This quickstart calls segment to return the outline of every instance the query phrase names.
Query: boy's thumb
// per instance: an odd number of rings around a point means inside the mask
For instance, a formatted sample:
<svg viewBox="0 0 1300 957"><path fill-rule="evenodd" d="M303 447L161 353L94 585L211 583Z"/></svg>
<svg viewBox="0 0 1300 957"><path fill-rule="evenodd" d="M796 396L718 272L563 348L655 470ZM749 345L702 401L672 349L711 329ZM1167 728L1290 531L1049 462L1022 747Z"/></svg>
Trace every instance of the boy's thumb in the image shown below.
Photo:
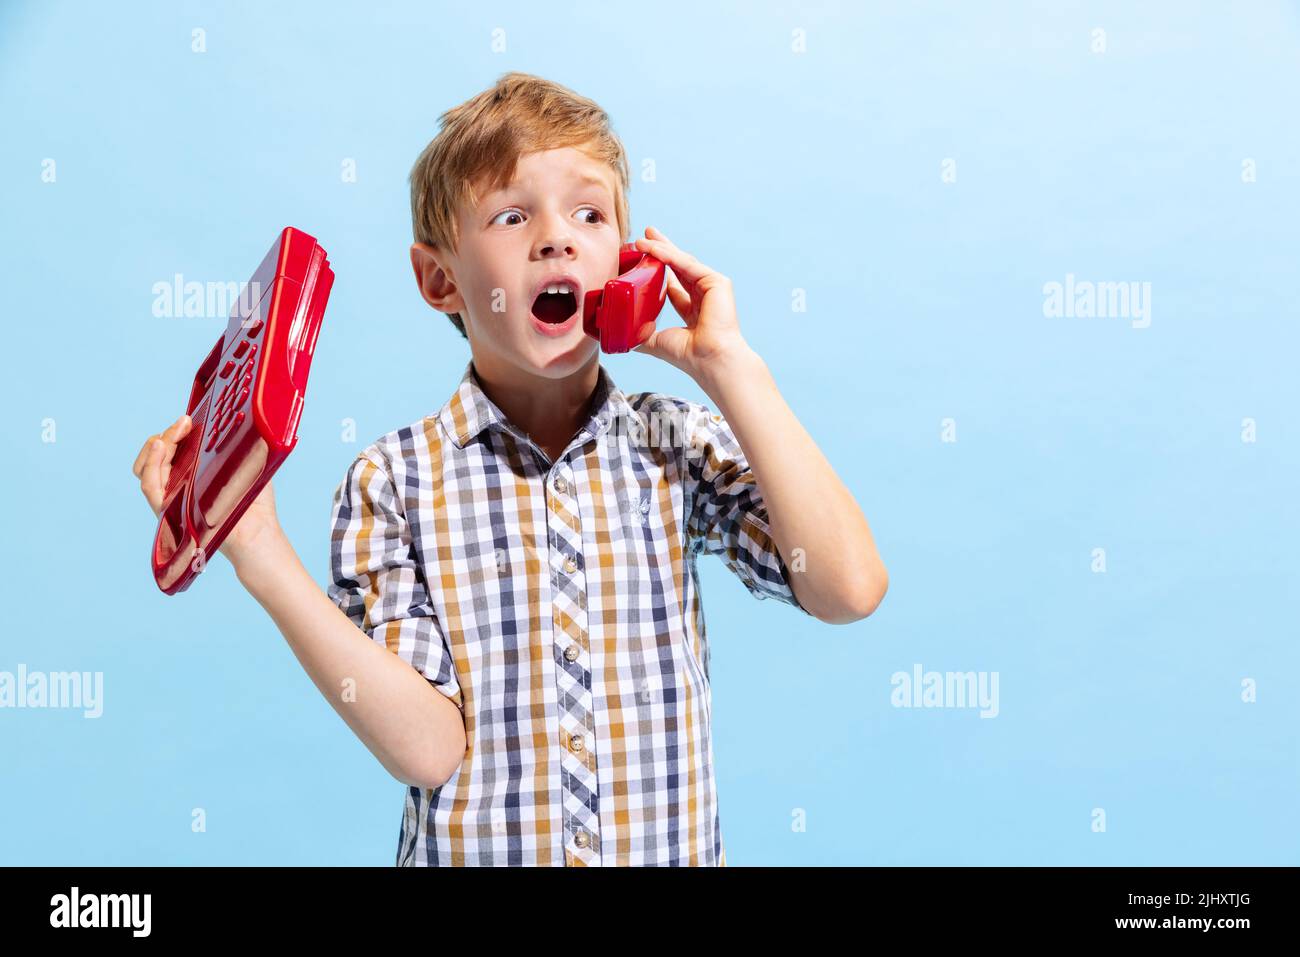
<svg viewBox="0 0 1300 957"><path fill-rule="evenodd" d="M645 341L638 345L633 347L633 351L653 356L657 358L662 358L658 346L657 339L659 331L655 329Z"/></svg>

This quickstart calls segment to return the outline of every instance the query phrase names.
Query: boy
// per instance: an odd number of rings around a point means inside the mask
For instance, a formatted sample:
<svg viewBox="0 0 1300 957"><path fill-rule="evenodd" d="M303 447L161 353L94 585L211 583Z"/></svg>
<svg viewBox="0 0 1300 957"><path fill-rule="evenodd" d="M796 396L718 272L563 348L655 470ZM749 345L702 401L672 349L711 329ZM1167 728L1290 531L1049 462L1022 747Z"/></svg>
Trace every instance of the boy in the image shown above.
<svg viewBox="0 0 1300 957"><path fill-rule="evenodd" d="M491 88L441 116L441 130L412 168L413 268L423 298L468 340L472 356L456 391L437 413L380 438L357 455L334 496L330 586L322 594L279 529L270 484L222 547L245 588L264 606L319 689L390 773L409 785L397 856L398 865L725 865L713 772L708 648L695 562L698 552L718 554L756 597L775 597L826 623L848 623L872 613L888 582L863 513L783 400L764 363L741 336L729 281L649 227L636 246L669 264L669 300L686 325L659 329L637 348L690 374L720 410L657 393L625 394L614 385L580 319L583 295L616 275L619 245L628 237L628 161L604 111L588 99L538 77L509 72ZM175 445L191 427L184 416L139 454L134 469L156 514Z"/></svg>

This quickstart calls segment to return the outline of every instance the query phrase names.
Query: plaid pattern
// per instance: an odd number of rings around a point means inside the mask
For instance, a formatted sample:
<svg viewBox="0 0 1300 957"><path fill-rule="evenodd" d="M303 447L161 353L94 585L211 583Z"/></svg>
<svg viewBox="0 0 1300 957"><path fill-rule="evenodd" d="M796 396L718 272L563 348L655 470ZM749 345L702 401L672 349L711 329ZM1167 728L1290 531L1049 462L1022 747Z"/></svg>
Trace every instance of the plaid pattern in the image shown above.
<svg viewBox="0 0 1300 957"><path fill-rule="evenodd" d="M365 633L409 663L463 711L468 746L459 770L439 789L408 788L397 854L397 865L725 865L713 768L708 646L696 566L698 553L717 554L757 598L776 598L797 608L786 566L769 536L766 509L740 447L724 419L696 403L656 393L622 394L602 365L589 419L554 463L482 391L471 360L455 393L440 412L383 437L359 453L336 491L332 519L330 597Z"/></svg>

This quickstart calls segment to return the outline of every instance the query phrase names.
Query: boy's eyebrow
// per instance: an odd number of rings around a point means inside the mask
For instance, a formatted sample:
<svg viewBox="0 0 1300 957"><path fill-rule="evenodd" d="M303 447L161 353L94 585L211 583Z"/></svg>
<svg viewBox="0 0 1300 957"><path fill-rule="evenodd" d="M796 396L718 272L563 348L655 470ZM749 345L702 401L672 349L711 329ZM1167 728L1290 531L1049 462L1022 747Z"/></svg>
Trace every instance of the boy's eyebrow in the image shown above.
<svg viewBox="0 0 1300 957"><path fill-rule="evenodd" d="M593 185L604 188L608 188L608 182L603 178L589 173L581 176L578 181L580 185Z"/></svg>

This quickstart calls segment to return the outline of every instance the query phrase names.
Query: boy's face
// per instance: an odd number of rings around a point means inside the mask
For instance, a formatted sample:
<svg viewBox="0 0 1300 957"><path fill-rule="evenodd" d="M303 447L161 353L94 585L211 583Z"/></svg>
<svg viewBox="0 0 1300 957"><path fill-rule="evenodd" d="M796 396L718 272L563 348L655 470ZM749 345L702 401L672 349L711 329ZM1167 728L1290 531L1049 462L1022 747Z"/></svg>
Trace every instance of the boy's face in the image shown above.
<svg viewBox="0 0 1300 957"><path fill-rule="evenodd" d="M521 372L552 379L569 377L593 360L600 347L582 331L583 296L616 276L621 239L617 222L613 170L576 148L567 147L521 155L513 182L506 188L480 194L475 208L459 211L459 240L456 253L419 244L412 247L412 258L425 298L440 311L461 314L478 369L500 378ZM565 276L571 293L539 297L547 284L559 281Z"/></svg>

